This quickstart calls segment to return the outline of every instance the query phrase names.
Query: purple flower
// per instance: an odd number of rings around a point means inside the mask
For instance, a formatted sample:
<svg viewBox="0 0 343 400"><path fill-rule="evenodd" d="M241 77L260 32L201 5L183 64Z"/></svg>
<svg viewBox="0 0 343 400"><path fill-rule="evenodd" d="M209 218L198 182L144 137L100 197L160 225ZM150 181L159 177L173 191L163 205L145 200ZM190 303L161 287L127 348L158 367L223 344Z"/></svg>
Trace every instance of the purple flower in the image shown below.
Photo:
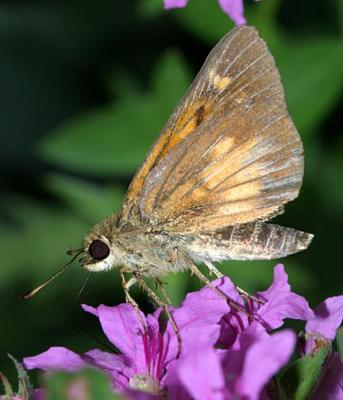
<svg viewBox="0 0 343 400"><path fill-rule="evenodd" d="M141 390L153 394L157 394L164 390L166 381L168 381L172 391L177 389L178 380L173 378L175 371L174 365L178 348L176 336L169 323L164 333L160 332L159 321L160 309L146 317L141 313L139 319L135 309L130 304L122 304L115 307L109 307L102 305L96 308L84 305L84 310L91 313L99 318L103 330L108 339L121 351L120 355L110 353L95 349L81 355L62 347L53 347L45 352L33 357L26 357L23 364L29 369L38 368L48 371L60 370L72 372L77 371L87 366L93 366L105 371L110 377L113 387L117 390ZM186 353L191 342L209 346L214 345L219 336L220 330L219 321L222 315L230 310L227 304L212 291L209 291L205 288L196 293L189 294L181 306L172 313L182 336L182 353Z"/></svg>
<svg viewBox="0 0 343 400"><path fill-rule="evenodd" d="M330 341L334 340L337 330L340 326L342 322L343 318L343 296L335 296L327 299L321 303L315 308L313 317L308 319L305 327L307 335L315 334L320 335Z"/></svg>
<svg viewBox="0 0 343 400"><path fill-rule="evenodd" d="M115 354L94 349L82 355L61 347L53 347L38 356L25 358L24 363L28 369L39 368L48 371L59 370L76 371L87 366L95 367L107 373L114 390L124 393L127 399L148 400L167 394L169 399L182 400L201 399L226 400L237 398L248 400L270 399L266 389L272 377L288 362L295 348L296 334L288 329L272 334L273 329L280 328L287 318L306 321L307 352L315 352L318 338L327 342L333 340L343 316L343 296L328 299L312 311L305 299L291 290L283 265L279 264L274 269L274 279L272 285L266 290L256 294L257 301L242 298L229 278L224 277L211 282L232 301L228 302L208 287L187 295L181 306L171 311L182 338L182 352L177 359L178 345L176 336L170 324L162 331L160 324L161 309L146 316L127 304L111 307L101 305L96 308L84 305L83 309L97 317L106 336L121 353ZM332 354L324 376L311 399L343 399L342 388L343 365L337 354Z"/></svg>
<svg viewBox="0 0 343 400"><path fill-rule="evenodd" d="M341 325L343 318L343 296L337 296L326 299L315 308L313 317L308 320L305 327L307 340L305 348L305 353L315 354L323 342L325 343L333 341L336 335L337 330ZM343 363L339 354L334 352L330 355L325 371L315 392L311 397L311 400L343 400Z"/></svg>
<svg viewBox="0 0 343 400"><path fill-rule="evenodd" d="M285 319L298 319L306 321L312 318L314 314L305 298L291 291L287 275L282 264L277 264L274 269L274 279L270 288L255 295L259 302L248 301L245 303L239 295L231 281L225 277L217 286L232 299L234 299L246 312L238 311L232 308L229 313L225 314L221 321L221 334L219 342L224 347L229 348L236 339L238 334L248 328L253 321L259 322L267 333L282 326ZM213 283L220 282L218 280ZM249 319L248 315L252 316Z"/></svg>
<svg viewBox="0 0 343 400"><path fill-rule="evenodd" d="M193 350L180 359L178 373L181 381L195 400L209 399L222 400L238 398L243 399L258 400L265 386L276 372L287 363L295 347L296 337L292 331L283 331L270 336L262 330L260 325L252 324L244 333L240 334L236 341L230 350L219 351L209 347L205 349L193 345Z"/></svg>
<svg viewBox="0 0 343 400"><path fill-rule="evenodd" d="M315 317L313 312L304 298L291 291L283 265L279 264L274 269L274 280L270 288L262 292L258 292L256 296L259 302L243 301L232 282L227 277L211 282L230 298L236 302L240 309L232 307L223 315L220 323L221 327L221 334L216 347L210 346L199 346L195 343L190 343L187 352L182 355L177 366L177 374L181 382L188 391L190 396L196 400L205 398L219 400L235 398L242 398L251 400L270 397L266 396L265 387L273 375L277 373L289 360L294 350L296 342L296 336L292 331L287 330L271 335L269 331L281 327L286 318L305 320ZM212 291L209 287L202 291Z"/></svg>
<svg viewBox="0 0 343 400"><path fill-rule="evenodd" d="M221 8L235 23L237 25L241 25L246 23L243 11L243 0L218 0ZM164 0L164 5L165 9L177 8L181 8L186 6L189 0Z"/></svg>

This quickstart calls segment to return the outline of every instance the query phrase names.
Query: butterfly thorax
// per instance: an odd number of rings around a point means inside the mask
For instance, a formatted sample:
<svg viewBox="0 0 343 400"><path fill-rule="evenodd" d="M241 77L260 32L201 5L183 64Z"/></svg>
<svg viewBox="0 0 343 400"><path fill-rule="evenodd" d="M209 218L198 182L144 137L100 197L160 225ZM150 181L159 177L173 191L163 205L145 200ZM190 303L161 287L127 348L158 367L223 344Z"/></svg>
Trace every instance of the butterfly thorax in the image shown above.
<svg viewBox="0 0 343 400"><path fill-rule="evenodd" d="M118 226L117 221L117 216L114 215L101 223L95 226L88 236L86 237L84 246L86 257L84 263L84 267L91 271L99 271L108 270L114 267L118 267L128 272L137 272L145 276L157 277L165 274L169 272L175 272L187 268L187 255L177 235L170 234L159 231L153 231L148 228L129 225L123 226ZM102 253L98 250L96 255L100 257L92 257L92 247L95 242L99 246L103 246L104 252Z"/></svg>

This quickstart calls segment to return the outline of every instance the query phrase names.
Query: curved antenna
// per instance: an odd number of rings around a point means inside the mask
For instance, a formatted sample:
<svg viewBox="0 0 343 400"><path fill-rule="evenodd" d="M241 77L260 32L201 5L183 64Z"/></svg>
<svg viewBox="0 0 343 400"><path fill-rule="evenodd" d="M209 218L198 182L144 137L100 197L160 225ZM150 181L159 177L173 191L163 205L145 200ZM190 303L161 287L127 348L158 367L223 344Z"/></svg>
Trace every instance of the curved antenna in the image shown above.
<svg viewBox="0 0 343 400"><path fill-rule="evenodd" d="M81 249L75 253L71 260L64 265L58 272L53 275L40 285L39 286L20 296L21 301L22 300L26 300L34 296L46 286L50 283L65 271L75 260L75 259L85 250Z"/></svg>

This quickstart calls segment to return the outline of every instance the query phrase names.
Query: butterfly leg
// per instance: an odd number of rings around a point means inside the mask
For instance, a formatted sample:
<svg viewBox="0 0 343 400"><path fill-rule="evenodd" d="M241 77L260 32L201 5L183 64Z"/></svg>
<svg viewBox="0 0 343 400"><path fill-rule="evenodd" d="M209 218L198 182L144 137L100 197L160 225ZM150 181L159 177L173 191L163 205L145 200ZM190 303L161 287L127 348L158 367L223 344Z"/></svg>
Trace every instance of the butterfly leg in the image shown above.
<svg viewBox="0 0 343 400"><path fill-rule="evenodd" d="M197 276L200 281L201 281L214 291L220 297L226 301L227 301L229 305L238 311L241 312L245 313L247 315L252 318L252 316L248 313L246 309L236 302L231 299L223 292L212 284L208 278L201 272L195 264L191 263L189 263L188 267L193 274Z"/></svg>
<svg viewBox="0 0 343 400"><path fill-rule="evenodd" d="M252 295L247 292L243 289L237 286L235 286L240 295L245 299L252 300L260 304L264 304L264 302ZM224 276L214 265L214 264L208 261L209 262L205 262L205 264L208 268L211 274L212 272L217 278L221 278Z"/></svg>
<svg viewBox="0 0 343 400"><path fill-rule="evenodd" d="M132 305L134 308L137 314L139 320L143 328L145 333L147 333L146 330L146 325L142 318L141 312L137 303L132 297L130 293L129 294L129 290L135 283L136 285L137 281L136 277L131 277L127 282L124 273L124 271L120 271L121 282L123 290L124 290L125 298L126 302Z"/></svg>
<svg viewBox="0 0 343 400"><path fill-rule="evenodd" d="M178 343L178 347L177 358L178 358L181 352L182 344L182 339L178 328L175 320L173 316L170 312L168 307L171 303L168 295L164 288L162 283L158 279L156 281L161 290L161 291L167 302L161 300L158 296L147 284L142 277L137 274L134 274L135 278L136 278L137 282L141 287L156 304L164 309L165 312L172 327L177 338Z"/></svg>
<svg viewBox="0 0 343 400"><path fill-rule="evenodd" d="M264 301L261 300L245 291L246 290L239 288L241 287L236 286L236 288L239 293L243 298L254 301L259 304L264 304Z"/></svg>
<svg viewBox="0 0 343 400"><path fill-rule="evenodd" d="M123 271L121 271L120 274L122 287L124 291L125 297L126 302L131 304L132 305L136 308L139 308L137 303L132 297L129 292L130 288L137 282L135 277L131 277L127 282Z"/></svg>
<svg viewBox="0 0 343 400"><path fill-rule="evenodd" d="M212 262L208 261L204 262L204 263L209 270L211 275L212 273L218 278L222 278L224 276L215 266Z"/></svg>

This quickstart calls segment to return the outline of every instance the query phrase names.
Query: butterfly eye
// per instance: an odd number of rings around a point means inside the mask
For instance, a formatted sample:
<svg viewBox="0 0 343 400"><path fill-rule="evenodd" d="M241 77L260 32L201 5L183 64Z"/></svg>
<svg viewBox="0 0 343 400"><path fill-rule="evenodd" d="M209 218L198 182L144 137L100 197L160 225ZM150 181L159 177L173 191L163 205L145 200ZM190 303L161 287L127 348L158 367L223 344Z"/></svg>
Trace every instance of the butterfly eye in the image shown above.
<svg viewBox="0 0 343 400"><path fill-rule="evenodd" d="M109 255L110 251L110 250L107 244L106 244L100 240L94 240L90 245L88 250L91 257L96 260L101 260L105 258Z"/></svg>

